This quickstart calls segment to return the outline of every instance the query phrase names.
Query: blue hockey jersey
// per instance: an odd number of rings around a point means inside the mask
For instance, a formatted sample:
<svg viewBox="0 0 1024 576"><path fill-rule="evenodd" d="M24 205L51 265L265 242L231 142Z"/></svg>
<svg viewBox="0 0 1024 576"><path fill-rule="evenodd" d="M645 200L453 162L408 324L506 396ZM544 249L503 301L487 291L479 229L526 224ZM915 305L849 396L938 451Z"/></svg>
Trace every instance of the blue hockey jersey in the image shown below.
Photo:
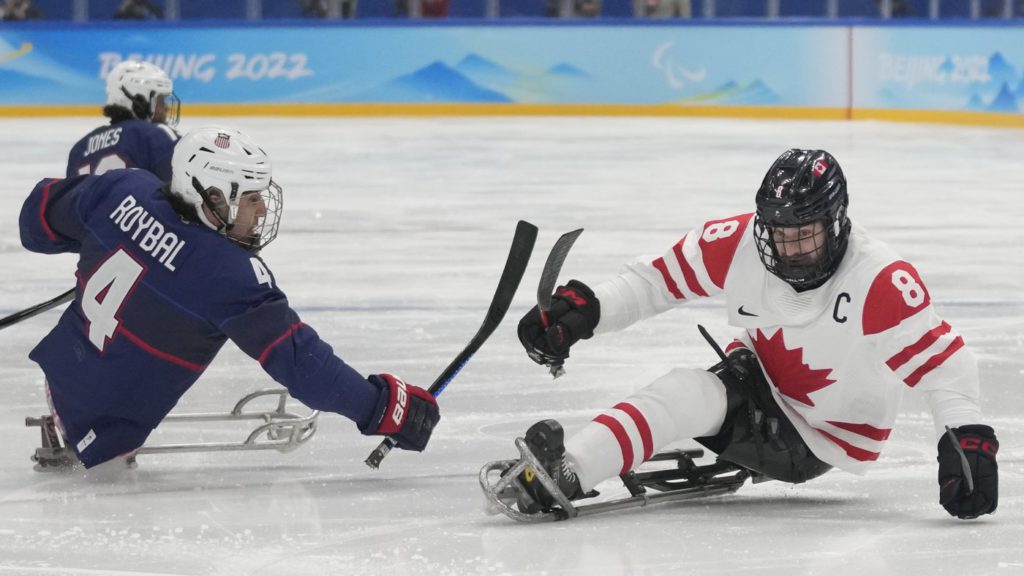
<svg viewBox="0 0 1024 576"><path fill-rule="evenodd" d="M183 221L163 194L159 178L143 170L114 170L103 175L41 181L26 200L20 215L20 236L26 249L44 253L78 252L76 296L55 327L29 354L42 367L50 387L52 401L69 441L87 467L138 448L204 371L228 338L261 364L265 371L308 407L345 415L366 431L382 393L334 354L332 348L294 312L263 260L202 225Z"/></svg>
<svg viewBox="0 0 1024 576"><path fill-rule="evenodd" d="M68 178L79 175L98 175L114 169L139 168L151 172L163 181L169 181L171 176L171 160L174 147L180 136L167 125L132 119L98 127L86 135L74 145L69 154L66 174Z"/></svg>

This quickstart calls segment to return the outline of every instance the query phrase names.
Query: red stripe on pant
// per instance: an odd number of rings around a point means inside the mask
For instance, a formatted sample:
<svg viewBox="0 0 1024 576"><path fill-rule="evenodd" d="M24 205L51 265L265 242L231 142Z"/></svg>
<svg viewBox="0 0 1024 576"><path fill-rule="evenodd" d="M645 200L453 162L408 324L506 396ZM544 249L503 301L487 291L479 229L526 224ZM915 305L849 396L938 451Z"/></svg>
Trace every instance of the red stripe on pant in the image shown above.
<svg viewBox="0 0 1024 576"><path fill-rule="evenodd" d="M649 460L653 454L653 439L650 427L646 419L637 407L631 404L623 402L613 407L622 411L629 415L635 424L640 435L644 451L642 462Z"/></svg>
<svg viewBox="0 0 1024 576"><path fill-rule="evenodd" d="M634 458L631 440L620 422L608 415L603 414L595 418L594 422L604 425L612 432L619 444L621 450L623 463L620 475L628 473L632 468Z"/></svg>

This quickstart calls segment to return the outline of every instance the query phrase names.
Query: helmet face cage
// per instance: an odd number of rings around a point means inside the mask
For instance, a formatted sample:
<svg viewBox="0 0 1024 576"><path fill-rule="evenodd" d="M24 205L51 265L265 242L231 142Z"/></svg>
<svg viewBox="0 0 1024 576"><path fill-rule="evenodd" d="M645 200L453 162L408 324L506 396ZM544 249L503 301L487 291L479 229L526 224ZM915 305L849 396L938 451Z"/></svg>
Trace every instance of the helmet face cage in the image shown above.
<svg viewBox="0 0 1024 576"><path fill-rule="evenodd" d="M837 269L845 254L850 228L847 212L848 200L845 177L834 158L826 152L818 150L794 150L783 153L769 171L756 195L757 210L753 232L760 259L768 271L800 291L815 288L826 282ZM820 232L810 235L810 227L820 222Z"/></svg>
<svg viewBox="0 0 1024 576"><path fill-rule="evenodd" d="M226 194L214 185L204 189L197 178L193 177L192 184L202 198L203 203L208 207L218 220L218 228L226 238L252 252L257 253L277 237L283 208L283 190L277 183L271 180L267 189L240 192L236 183L231 183L231 192ZM245 202L256 202L250 198L252 194L258 194L260 206L253 208L242 208ZM249 225L249 230L234 230L239 225ZM239 220L239 213L247 215L244 222ZM252 210L256 212L253 219L249 220Z"/></svg>
<svg viewBox="0 0 1024 576"><path fill-rule="evenodd" d="M179 124L180 117L181 101L173 91L169 93L152 93L151 97L154 113L156 108L156 98L162 96L165 113L163 123L175 128Z"/></svg>
<svg viewBox="0 0 1024 576"><path fill-rule="evenodd" d="M229 237L235 242L256 254L277 237L279 228L281 215L283 211L283 189L275 182L271 181L270 186L266 189L258 192L263 205L262 215L257 218L250 234L243 238L237 239ZM234 223L228 225L229 234Z"/></svg>
<svg viewBox="0 0 1024 576"><path fill-rule="evenodd" d="M768 224L759 215L755 220L754 232L755 240L761 260L767 270L799 290L816 288L828 280L838 267L845 252L846 240L849 225L848 220L845 231L836 219L830 217L799 225L784 224L775 226ZM820 222L822 226L819 232L798 240L796 230L815 223ZM802 253L799 248L787 249L793 245L799 245L805 249ZM787 228L795 229L787 235L783 229ZM807 245L813 246L808 250Z"/></svg>

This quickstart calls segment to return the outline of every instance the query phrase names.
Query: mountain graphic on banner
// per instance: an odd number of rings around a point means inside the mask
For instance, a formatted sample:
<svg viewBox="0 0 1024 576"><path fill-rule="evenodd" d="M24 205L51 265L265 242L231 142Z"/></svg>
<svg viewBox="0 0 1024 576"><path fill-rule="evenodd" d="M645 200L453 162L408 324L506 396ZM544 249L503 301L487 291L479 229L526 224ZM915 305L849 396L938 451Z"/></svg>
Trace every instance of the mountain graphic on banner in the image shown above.
<svg viewBox="0 0 1024 576"><path fill-rule="evenodd" d="M946 58L937 70L942 73L948 75L952 74L955 69L955 66L951 58L947 56Z"/></svg>
<svg viewBox="0 0 1024 576"><path fill-rule="evenodd" d="M571 101L587 93L587 83L593 78L586 71L567 63L558 63L545 70L520 71L477 54L471 53L462 58L454 67L456 71L480 88L498 93L514 102L552 102Z"/></svg>
<svg viewBox="0 0 1024 576"><path fill-rule="evenodd" d="M995 52L990 56L988 64L988 73L992 81L999 85L1005 83L1015 83L1018 79L1015 68L1010 64L1000 52Z"/></svg>
<svg viewBox="0 0 1024 576"><path fill-rule="evenodd" d="M397 77L378 86L349 97L348 101L425 103L430 102L476 102L495 103L512 102L510 98L499 92L481 87L461 73L442 62L436 61L411 73Z"/></svg>
<svg viewBox="0 0 1024 576"><path fill-rule="evenodd" d="M997 96L989 106L988 110L995 112L1016 112L1019 110L1015 96L1009 87L1009 85L1004 83Z"/></svg>
<svg viewBox="0 0 1024 576"><path fill-rule="evenodd" d="M588 78L591 76L584 71L570 64L564 63L560 63L550 68L547 72L548 75L554 76L574 78Z"/></svg>
<svg viewBox="0 0 1024 576"><path fill-rule="evenodd" d="M756 79L743 87L735 81L729 81L708 92L676 101L681 104L719 104L742 105L764 105L775 104L781 101L781 97L761 79Z"/></svg>
<svg viewBox="0 0 1024 576"><path fill-rule="evenodd" d="M518 77L519 74L493 61L472 53L467 55L454 66L456 70L470 78L476 80L483 78L496 79L512 79Z"/></svg>
<svg viewBox="0 0 1024 576"><path fill-rule="evenodd" d="M966 110L979 111L983 111L987 108L983 100L979 94L975 92L971 96L966 106Z"/></svg>

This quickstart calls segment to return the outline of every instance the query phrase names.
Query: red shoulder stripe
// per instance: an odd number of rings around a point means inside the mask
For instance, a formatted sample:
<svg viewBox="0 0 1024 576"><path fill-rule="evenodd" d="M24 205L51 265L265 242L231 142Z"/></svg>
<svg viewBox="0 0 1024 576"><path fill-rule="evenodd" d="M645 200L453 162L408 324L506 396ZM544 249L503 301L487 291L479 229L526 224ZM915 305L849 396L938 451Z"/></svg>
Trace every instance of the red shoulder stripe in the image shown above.
<svg viewBox="0 0 1024 576"><path fill-rule="evenodd" d="M909 387L913 387L917 385L923 377L943 364L951 355L964 346L964 342L961 336L957 336L954 340L944 351L934 355L926 362L909 375L904 381Z"/></svg>
<svg viewBox="0 0 1024 576"><path fill-rule="evenodd" d="M702 297L707 297L708 295L704 289L700 286L695 273L692 267L686 259L682 250L685 242L688 236L688 234L672 248L682 272L687 286L692 293Z"/></svg>
<svg viewBox="0 0 1024 576"><path fill-rule="evenodd" d="M949 333L952 329L948 323L943 321L940 325L926 333L916 342L906 347L900 352L888 359L886 363L893 372L908 362L910 359L919 354L933 344L943 335Z"/></svg>
<svg viewBox="0 0 1024 576"><path fill-rule="evenodd" d="M685 296L680 291L675 281L671 276L667 268L665 261L663 257L660 257L652 261L652 266L660 272L667 288L672 295L678 300L684 300Z"/></svg>

